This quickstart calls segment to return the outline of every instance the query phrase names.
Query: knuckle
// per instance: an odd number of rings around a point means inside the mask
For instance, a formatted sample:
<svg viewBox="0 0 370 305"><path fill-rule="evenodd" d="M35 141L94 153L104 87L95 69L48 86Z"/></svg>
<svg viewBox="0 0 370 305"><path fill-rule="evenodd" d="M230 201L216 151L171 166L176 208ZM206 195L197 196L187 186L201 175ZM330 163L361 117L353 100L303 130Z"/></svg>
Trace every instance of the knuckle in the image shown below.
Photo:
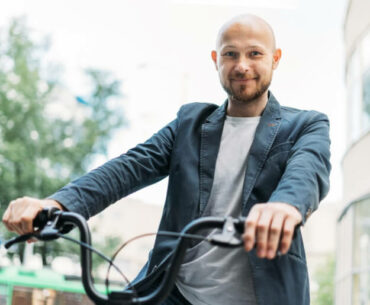
<svg viewBox="0 0 370 305"><path fill-rule="evenodd" d="M259 223L257 226L258 231L261 233L262 233L266 232L267 228L266 224L263 223Z"/></svg>
<svg viewBox="0 0 370 305"><path fill-rule="evenodd" d="M9 218L9 212L10 211L6 210L2 217L2 221L7 221Z"/></svg>
<svg viewBox="0 0 370 305"><path fill-rule="evenodd" d="M251 233L247 233L243 235L243 240L247 242L254 240L253 239L253 235Z"/></svg>
<svg viewBox="0 0 370 305"><path fill-rule="evenodd" d="M280 243L280 247L283 249L287 249L289 247L289 243L286 241L282 240Z"/></svg>
<svg viewBox="0 0 370 305"><path fill-rule="evenodd" d="M259 212L261 209L263 205L264 204L258 203L257 203L253 205L251 209L250 213L253 212Z"/></svg>
<svg viewBox="0 0 370 305"><path fill-rule="evenodd" d="M19 219L20 224L22 222L27 222L31 219L29 217L25 216L21 216Z"/></svg>
<svg viewBox="0 0 370 305"><path fill-rule="evenodd" d="M20 218L16 218L13 220L13 224L19 226L17 225L21 225L22 221L22 217L18 217Z"/></svg>
<svg viewBox="0 0 370 305"><path fill-rule="evenodd" d="M280 210L278 210L274 213L275 215L275 216L280 218L285 219L287 215L286 214L286 213Z"/></svg>
<svg viewBox="0 0 370 305"><path fill-rule="evenodd" d="M272 234L276 235L280 233L280 227L278 226L271 226L270 231Z"/></svg>
<svg viewBox="0 0 370 305"><path fill-rule="evenodd" d="M256 221L252 219L248 218L247 217L245 224L246 222L247 227L254 227L256 225Z"/></svg>
<svg viewBox="0 0 370 305"><path fill-rule="evenodd" d="M19 222L17 220L11 219L8 221L8 225L13 226L18 226Z"/></svg>
<svg viewBox="0 0 370 305"><path fill-rule="evenodd" d="M19 199L19 204L26 204L28 200L27 199L26 197L23 197Z"/></svg>
<svg viewBox="0 0 370 305"><path fill-rule="evenodd" d="M18 198L16 199L11 202L12 204L12 206L17 206L21 204L22 203L22 199L20 198Z"/></svg>

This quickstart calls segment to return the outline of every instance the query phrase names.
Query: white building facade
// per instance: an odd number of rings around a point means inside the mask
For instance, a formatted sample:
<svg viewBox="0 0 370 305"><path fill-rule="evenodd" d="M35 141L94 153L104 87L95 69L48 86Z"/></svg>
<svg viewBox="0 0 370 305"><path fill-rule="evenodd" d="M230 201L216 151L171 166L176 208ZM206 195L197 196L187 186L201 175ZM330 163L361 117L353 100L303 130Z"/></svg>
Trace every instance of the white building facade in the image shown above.
<svg viewBox="0 0 370 305"><path fill-rule="evenodd" d="M342 162L343 176L343 200L345 205L337 222L337 246L336 289L335 305L346 305L353 304L370 305L370 161L370 53L370 0L349 0L344 26L344 35L346 63L347 105L347 149Z"/></svg>

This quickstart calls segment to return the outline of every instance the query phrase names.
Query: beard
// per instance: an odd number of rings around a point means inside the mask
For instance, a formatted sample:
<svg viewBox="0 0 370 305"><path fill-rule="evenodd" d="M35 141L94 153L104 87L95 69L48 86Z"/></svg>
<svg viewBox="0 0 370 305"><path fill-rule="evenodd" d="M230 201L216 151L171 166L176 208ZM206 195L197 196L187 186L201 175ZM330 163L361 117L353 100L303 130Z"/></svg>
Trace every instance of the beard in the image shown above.
<svg viewBox="0 0 370 305"><path fill-rule="evenodd" d="M272 77L268 77L267 79L263 80L261 80L258 84L259 78L256 79L257 84L255 89L249 93L245 92L247 87L246 85L241 85L236 88L235 87L234 89L232 85L227 85L221 82L221 85L228 95L229 98L242 103L249 103L254 101L263 95L268 89L271 83Z"/></svg>

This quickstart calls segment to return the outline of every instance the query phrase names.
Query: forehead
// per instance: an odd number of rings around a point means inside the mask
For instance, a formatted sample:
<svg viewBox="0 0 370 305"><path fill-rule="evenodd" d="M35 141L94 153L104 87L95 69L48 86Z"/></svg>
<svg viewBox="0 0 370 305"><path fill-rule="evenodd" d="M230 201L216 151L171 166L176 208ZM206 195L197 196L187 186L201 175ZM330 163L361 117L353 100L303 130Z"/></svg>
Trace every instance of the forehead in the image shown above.
<svg viewBox="0 0 370 305"><path fill-rule="evenodd" d="M217 43L217 48L220 49L227 46L243 46L247 47L253 45L259 46L268 49L274 49L273 35L270 29L262 24L244 23L234 23L222 29L219 35Z"/></svg>

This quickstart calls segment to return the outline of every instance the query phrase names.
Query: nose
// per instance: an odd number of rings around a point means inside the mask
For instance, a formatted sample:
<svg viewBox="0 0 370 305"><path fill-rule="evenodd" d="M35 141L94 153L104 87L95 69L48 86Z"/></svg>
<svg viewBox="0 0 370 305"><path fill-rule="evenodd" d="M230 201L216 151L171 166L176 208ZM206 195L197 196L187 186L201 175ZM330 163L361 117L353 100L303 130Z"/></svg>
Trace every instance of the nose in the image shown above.
<svg viewBox="0 0 370 305"><path fill-rule="evenodd" d="M247 72L250 68L250 64L247 58L241 57L240 58L236 64L235 68L236 72L243 73Z"/></svg>

